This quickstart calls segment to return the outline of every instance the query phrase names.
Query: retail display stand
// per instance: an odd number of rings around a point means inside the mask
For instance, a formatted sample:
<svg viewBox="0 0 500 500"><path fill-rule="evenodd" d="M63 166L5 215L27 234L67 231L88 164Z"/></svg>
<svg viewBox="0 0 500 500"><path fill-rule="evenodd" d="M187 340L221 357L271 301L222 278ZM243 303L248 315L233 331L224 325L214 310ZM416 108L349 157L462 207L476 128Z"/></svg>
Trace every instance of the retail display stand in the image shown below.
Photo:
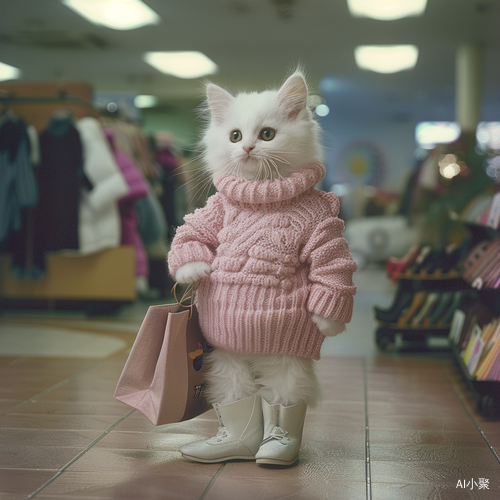
<svg viewBox="0 0 500 500"><path fill-rule="evenodd" d="M500 288L482 288L474 289L477 296L476 300L471 298L463 300L454 316L449 337L451 347L458 367L466 383L477 399L478 411L487 418L500 418L500 376L493 375L494 379L490 379L492 371L483 369L487 364L491 367L500 365ZM497 220L489 226L469 223L465 224L472 236L474 244L499 240L498 215ZM477 264L478 272L468 274L470 288L479 274L485 275L490 260L490 269L494 263L493 260L498 258L500 254L494 249L488 254L484 253L477 261L483 260L482 266ZM488 325L498 325L490 330L491 342L485 343L482 339Z"/></svg>
<svg viewBox="0 0 500 500"><path fill-rule="evenodd" d="M380 349L385 350L395 343L396 336L401 335L404 342L408 343L412 350L426 346L430 337L448 338L446 348L450 349L465 380L477 399L479 412L489 418L500 418L500 194L491 197L491 205L481 212L478 220L460 220L459 216L453 217L466 227L470 235L461 242L443 249L419 248L414 254L414 260L393 260L392 265L402 269L391 276L398 276L398 287L393 305L388 309L375 308L375 315L379 323L376 333L376 343ZM391 265L388 261L388 273Z"/></svg>

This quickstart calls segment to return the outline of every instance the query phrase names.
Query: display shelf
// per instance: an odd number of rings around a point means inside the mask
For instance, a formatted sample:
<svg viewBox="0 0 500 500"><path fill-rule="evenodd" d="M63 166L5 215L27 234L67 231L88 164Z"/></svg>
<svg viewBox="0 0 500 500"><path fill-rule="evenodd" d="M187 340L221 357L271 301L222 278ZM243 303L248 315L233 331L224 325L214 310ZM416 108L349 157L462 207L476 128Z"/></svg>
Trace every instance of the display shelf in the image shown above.
<svg viewBox="0 0 500 500"><path fill-rule="evenodd" d="M478 410L483 416L496 419L500 418L500 382L492 380L478 380L471 376L461 356L459 347L450 339L450 345L458 368L472 393L476 396ZM490 288L474 289L467 282L467 286L474 290L478 297L482 307L488 309L489 317L500 317L500 290ZM500 234L499 230L489 226L470 222L461 222L469 230L474 246L483 240L494 240L498 238Z"/></svg>
<svg viewBox="0 0 500 500"><path fill-rule="evenodd" d="M478 410L483 416L496 419L500 418L500 382L489 380L477 380L471 377L466 366L461 358L459 350L455 344L450 341L450 345L453 353L455 361L463 377L472 393L476 396Z"/></svg>

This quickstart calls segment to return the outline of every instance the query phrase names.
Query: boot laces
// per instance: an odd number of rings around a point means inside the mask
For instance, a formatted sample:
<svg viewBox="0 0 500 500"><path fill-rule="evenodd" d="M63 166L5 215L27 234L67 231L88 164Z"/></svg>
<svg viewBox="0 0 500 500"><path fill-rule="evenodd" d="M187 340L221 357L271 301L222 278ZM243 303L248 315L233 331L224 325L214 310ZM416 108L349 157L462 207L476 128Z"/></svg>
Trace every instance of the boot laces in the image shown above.
<svg viewBox="0 0 500 500"><path fill-rule="evenodd" d="M224 438L228 437L229 434L226 427L225 426L221 426L218 430L216 435L208 440L210 443L221 442Z"/></svg>
<svg viewBox="0 0 500 500"><path fill-rule="evenodd" d="M278 426L274 426L269 435L263 442L264 443L268 442L274 439L278 440L281 444L286 445L290 444L291 440L288 436L288 431L283 430L282 428Z"/></svg>

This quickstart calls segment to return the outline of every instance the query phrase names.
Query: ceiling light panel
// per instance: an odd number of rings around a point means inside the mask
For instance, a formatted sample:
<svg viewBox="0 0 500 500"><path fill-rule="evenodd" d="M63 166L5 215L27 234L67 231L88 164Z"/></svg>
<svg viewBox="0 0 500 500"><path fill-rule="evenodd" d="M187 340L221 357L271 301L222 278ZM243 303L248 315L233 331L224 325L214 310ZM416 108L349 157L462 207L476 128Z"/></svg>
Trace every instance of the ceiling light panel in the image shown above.
<svg viewBox="0 0 500 500"><path fill-rule="evenodd" d="M140 0L61 0L62 3L73 10L86 19L94 24L108 27L117 30L128 30L135 29L150 24L157 24L162 20L152 9Z"/></svg>
<svg viewBox="0 0 500 500"><path fill-rule="evenodd" d="M360 46L355 49L355 59L358 67L380 73L394 73L413 68L416 64L418 57L418 48L413 45L384 45L380 46Z"/></svg>
<svg viewBox="0 0 500 500"><path fill-rule="evenodd" d="M180 78L191 79L196 78L215 73L218 71L218 67L214 62L201 52L195 51L169 51L165 52L146 52L143 56L143 60L163 73L173 75Z"/></svg>
<svg viewBox="0 0 500 500"><path fill-rule="evenodd" d="M155 107L158 103L158 99L156 96L152 95L137 95L134 99L134 105L138 108L146 108Z"/></svg>
<svg viewBox="0 0 500 500"><path fill-rule="evenodd" d="M347 0L349 10L352 16L357 17L367 17L379 20L394 20L412 16L421 16L425 11L427 0Z"/></svg>
<svg viewBox="0 0 500 500"><path fill-rule="evenodd" d="M416 126L415 135L416 143L421 147L427 149L432 149L438 144L446 144L457 140L461 132L460 126L455 122L421 122Z"/></svg>
<svg viewBox="0 0 500 500"><path fill-rule="evenodd" d="M7 64L0 62L0 81L18 79L21 73L20 69L17 68Z"/></svg>

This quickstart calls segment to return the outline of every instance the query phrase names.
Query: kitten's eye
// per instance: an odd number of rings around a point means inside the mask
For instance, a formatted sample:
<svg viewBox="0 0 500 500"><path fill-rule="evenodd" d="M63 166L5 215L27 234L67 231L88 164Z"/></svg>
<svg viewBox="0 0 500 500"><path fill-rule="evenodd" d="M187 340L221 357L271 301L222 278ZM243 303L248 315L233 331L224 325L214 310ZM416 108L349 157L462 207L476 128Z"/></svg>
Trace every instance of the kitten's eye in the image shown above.
<svg viewBox="0 0 500 500"><path fill-rule="evenodd" d="M230 138L231 142L235 143L241 141L242 137L242 132L236 129L237 130L233 130L230 134Z"/></svg>
<svg viewBox="0 0 500 500"><path fill-rule="evenodd" d="M260 133L259 135L260 139L264 140L265 141L270 141L275 137L276 133L276 131L274 129L270 128L263 128Z"/></svg>

